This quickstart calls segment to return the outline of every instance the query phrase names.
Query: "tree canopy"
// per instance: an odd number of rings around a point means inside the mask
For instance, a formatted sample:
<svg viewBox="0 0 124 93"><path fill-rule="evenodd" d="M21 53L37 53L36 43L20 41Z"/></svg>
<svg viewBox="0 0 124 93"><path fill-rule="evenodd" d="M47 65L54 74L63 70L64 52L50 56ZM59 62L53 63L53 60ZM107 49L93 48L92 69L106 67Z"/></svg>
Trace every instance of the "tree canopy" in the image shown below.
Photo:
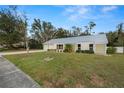
<svg viewBox="0 0 124 93"><path fill-rule="evenodd" d="M13 44L18 43L22 41L24 41L25 30L27 27L26 21L25 20L22 16L18 15L17 7L13 6L14 7L10 6L12 7L1 9L0 12L0 44L5 45L9 48L12 48L13 46Z"/></svg>
<svg viewBox="0 0 124 93"><path fill-rule="evenodd" d="M27 35L28 37L27 31L27 27L29 27L28 22L28 17L24 14L19 15L18 7L16 6L9 6L8 8L4 8L0 9L0 45L4 45L9 48L13 48L15 43L16 44L22 42L26 43L23 45L28 48L28 42L32 48L35 48L33 47L34 45L36 49L38 47L38 48L42 47L43 42L47 41L51 39L58 38L62 38L76 36L92 35L93 31L92 31L95 26L97 26L95 22L91 21L85 26L80 27L76 26L72 26L71 29L66 29L61 27L57 27L55 26L50 22L44 21L38 18L34 18L33 22L31 25L30 33L29 42L26 41L28 41ZM110 31L106 33L105 32L101 32L98 34L106 34L108 39L108 46L124 46L124 26L123 28L124 23L119 23L114 31ZM36 46L38 45L40 46Z"/></svg>

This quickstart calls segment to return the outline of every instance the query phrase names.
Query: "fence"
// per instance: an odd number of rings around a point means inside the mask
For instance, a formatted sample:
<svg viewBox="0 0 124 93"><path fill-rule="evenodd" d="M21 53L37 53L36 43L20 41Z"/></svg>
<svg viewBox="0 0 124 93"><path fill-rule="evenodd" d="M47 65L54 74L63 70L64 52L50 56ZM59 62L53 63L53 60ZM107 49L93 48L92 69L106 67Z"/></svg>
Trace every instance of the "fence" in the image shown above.
<svg viewBox="0 0 124 93"><path fill-rule="evenodd" d="M123 47L115 47L116 49L116 53L123 53Z"/></svg>

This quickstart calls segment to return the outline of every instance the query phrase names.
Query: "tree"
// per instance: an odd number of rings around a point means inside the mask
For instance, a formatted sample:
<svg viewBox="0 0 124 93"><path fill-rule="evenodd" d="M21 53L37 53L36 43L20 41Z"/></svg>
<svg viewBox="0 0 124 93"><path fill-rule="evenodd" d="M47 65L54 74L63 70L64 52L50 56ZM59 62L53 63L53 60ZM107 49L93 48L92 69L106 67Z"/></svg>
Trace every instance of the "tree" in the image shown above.
<svg viewBox="0 0 124 93"><path fill-rule="evenodd" d="M24 20L22 24L22 29L24 32L24 38L25 46L24 46L26 49L28 54L29 52L29 46L28 42L29 44L28 40L27 29L28 24L27 20L28 20L26 16L27 15L23 15L23 19L24 17L23 21Z"/></svg>
<svg viewBox="0 0 124 93"><path fill-rule="evenodd" d="M124 32L123 27L124 23L121 23L117 25L117 29L118 37L117 36L118 40L119 42L120 40L122 47L123 45L123 54L124 52L124 34L123 30Z"/></svg>
<svg viewBox="0 0 124 93"><path fill-rule="evenodd" d="M56 36L54 37L59 38L64 38L69 36L69 31L65 29L61 28L58 28L56 34Z"/></svg>
<svg viewBox="0 0 124 93"><path fill-rule="evenodd" d="M73 36L79 36L81 34L81 30L83 30L79 27L73 26L72 28L73 34Z"/></svg>
<svg viewBox="0 0 124 93"><path fill-rule="evenodd" d="M92 31L91 30L97 25L95 23L91 21L92 22L89 22L87 26L84 26L85 30L85 32L87 35L91 35ZM94 32L93 31L93 33L94 33Z"/></svg>
<svg viewBox="0 0 124 93"><path fill-rule="evenodd" d="M90 23L89 21L89 29L91 34L91 31L93 28L94 27L97 25L95 23L91 21Z"/></svg>
<svg viewBox="0 0 124 93"><path fill-rule="evenodd" d="M112 46L112 47L116 45L117 45L117 32L114 31L114 32L111 31L107 33L108 42L108 46Z"/></svg>
<svg viewBox="0 0 124 93"><path fill-rule="evenodd" d="M105 32L100 32L97 34L105 34Z"/></svg>
<svg viewBox="0 0 124 93"><path fill-rule="evenodd" d="M24 29L27 27L22 24L25 24L24 19L23 20L22 16L18 15L17 6L9 6L9 8L5 8L0 10L0 43L7 46L9 48L13 48L14 46L12 45L23 41L24 36L25 34L23 33L25 33Z"/></svg>
<svg viewBox="0 0 124 93"><path fill-rule="evenodd" d="M32 25L31 32L32 34L33 32L35 36L38 41L38 42L42 43L49 40L53 38L55 38L56 34L56 30L54 26L49 22L42 21L39 19L34 19L34 21Z"/></svg>
<svg viewBox="0 0 124 93"><path fill-rule="evenodd" d="M29 45L30 49L43 49L43 45L38 42L37 40L33 39L29 39Z"/></svg>

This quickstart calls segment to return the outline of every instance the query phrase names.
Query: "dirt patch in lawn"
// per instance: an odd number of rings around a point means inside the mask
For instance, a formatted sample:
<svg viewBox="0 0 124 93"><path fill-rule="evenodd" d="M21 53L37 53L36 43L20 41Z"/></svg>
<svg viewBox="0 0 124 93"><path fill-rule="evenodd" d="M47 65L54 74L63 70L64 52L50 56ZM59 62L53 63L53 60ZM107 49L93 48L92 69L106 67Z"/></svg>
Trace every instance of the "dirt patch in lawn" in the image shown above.
<svg viewBox="0 0 124 93"><path fill-rule="evenodd" d="M47 62L48 62L54 59L55 58L49 57L44 58L44 61Z"/></svg>
<svg viewBox="0 0 124 93"><path fill-rule="evenodd" d="M103 87L106 81L102 78L94 73L94 74L91 75L91 84L95 85L96 86Z"/></svg>

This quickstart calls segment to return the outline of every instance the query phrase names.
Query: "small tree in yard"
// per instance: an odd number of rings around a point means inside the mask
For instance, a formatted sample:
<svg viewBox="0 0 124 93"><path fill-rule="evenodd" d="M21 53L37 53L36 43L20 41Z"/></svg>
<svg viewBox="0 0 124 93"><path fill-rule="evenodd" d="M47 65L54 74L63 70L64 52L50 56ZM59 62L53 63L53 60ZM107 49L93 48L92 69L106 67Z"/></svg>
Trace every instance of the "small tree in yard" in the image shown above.
<svg viewBox="0 0 124 93"><path fill-rule="evenodd" d="M64 52L70 52L68 53L73 52L74 52L73 45L71 44L66 44L65 47Z"/></svg>

